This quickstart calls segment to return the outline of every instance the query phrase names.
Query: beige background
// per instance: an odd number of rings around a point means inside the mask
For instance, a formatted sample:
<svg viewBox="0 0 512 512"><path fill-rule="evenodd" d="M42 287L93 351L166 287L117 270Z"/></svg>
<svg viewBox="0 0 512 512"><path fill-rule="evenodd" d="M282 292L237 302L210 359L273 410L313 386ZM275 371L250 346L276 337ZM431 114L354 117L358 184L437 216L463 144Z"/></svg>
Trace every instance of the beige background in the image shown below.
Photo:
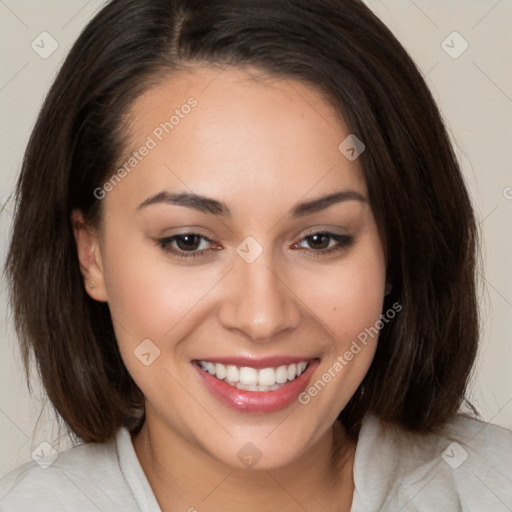
<svg viewBox="0 0 512 512"><path fill-rule="evenodd" d="M512 69L509 62L512 45L512 0L367 0L368 4L399 38L422 70L453 135L478 214L484 242L484 268L482 298L483 333L481 347L470 396L485 420L512 428L512 344L510 324L512 317L512 274L509 269L512 258L512 179L510 152L512 145ZM104 2L97 0L0 0L0 31L1 49L0 84L0 151L2 164L0 168L0 203L7 201L19 170L23 151L42 100L63 58L84 25ZM50 408L42 406L40 389L30 398L25 384L15 337L6 304L5 281L1 281L0 300L2 326L0 338L0 476L16 466L30 459L31 452L44 440L57 448L64 448L70 444L65 438L59 446ZM0 218L0 255L3 264L5 258L13 203L8 202ZM41 32L47 32L58 42L58 49L45 59L32 49L31 43L45 38L45 51L51 50L51 40ZM39 417L38 433L34 436L34 428Z"/></svg>

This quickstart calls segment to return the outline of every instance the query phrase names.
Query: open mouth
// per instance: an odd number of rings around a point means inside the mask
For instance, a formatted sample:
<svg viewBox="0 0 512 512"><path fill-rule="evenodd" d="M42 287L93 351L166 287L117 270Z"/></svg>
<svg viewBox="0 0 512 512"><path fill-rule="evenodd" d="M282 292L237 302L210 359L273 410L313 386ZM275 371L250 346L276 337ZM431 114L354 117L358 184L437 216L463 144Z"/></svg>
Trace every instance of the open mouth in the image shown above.
<svg viewBox="0 0 512 512"><path fill-rule="evenodd" d="M258 369L245 366L241 367L200 360L196 362L203 371L233 387L246 391L257 391L261 392L277 390L295 380L306 371L309 365L310 361L304 361L287 365L283 365L276 367L270 367Z"/></svg>
<svg viewBox="0 0 512 512"><path fill-rule="evenodd" d="M191 361L196 370L201 381L211 394L223 404L239 412L262 413L270 413L282 410L296 403L299 395L307 386L314 373L320 364L320 358L308 359L295 358L284 356L251 361L237 357L227 358L221 362L195 359Z"/></svg>

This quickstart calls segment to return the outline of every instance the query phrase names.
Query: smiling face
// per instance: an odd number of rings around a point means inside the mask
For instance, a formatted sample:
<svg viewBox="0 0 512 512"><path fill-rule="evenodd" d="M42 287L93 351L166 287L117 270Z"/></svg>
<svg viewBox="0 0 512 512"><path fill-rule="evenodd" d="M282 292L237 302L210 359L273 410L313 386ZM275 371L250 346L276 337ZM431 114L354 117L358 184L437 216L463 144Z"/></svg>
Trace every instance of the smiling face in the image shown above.
<svg viewBox="0 0 512 512"><path fill-rule="evenodd" d="M375 338L341 365L340 360L360 333L380 320L384 293L386 262L359 161L349 161L337 147L351 133L320 94L299 82L274 79L254 81L241 69L220 70L203 67L171 77L140 96L129 113L132 135L126 146L126 167L106 187L99 236L77 235L81 267L95 287L86 289L93 298L108 301L123 362L146 398L146 421L150 428L158 429L198 453L231 466L244 467L242 447L251 442L261 455L257 468L276 468L296 460L321 441L366 374L377 346ZM308 401L298 399L322 377L324 385Z"/></svg>

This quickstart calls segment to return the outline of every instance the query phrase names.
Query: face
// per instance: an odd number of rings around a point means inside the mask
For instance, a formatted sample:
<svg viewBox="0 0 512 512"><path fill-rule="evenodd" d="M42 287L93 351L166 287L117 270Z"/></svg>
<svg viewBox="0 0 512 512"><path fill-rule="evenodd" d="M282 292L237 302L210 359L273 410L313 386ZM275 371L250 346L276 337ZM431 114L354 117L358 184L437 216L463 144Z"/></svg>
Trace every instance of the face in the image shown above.
<svg viewBox="0 0 512 512"><path fill-rule="evenodd" d="M298 82L268 78L252 80L244 69L215 70L206 67L182 72L144 93L134 104L128 116L131 132L121 170L97 192L102 202L102 223L97 233L77 236L82 269L95 286L86 290L95 299L108 301L123 362L146 397L147 421L211 458L234 467L244 467L245 450L261 454L258 468L275 468L290 463L314 447L326 434L366 374L376 349L376 338L361 344L361 334L379 320L384 296L386 262L359 160L350 161L337 147L351 132L318 92Z"/></svg>

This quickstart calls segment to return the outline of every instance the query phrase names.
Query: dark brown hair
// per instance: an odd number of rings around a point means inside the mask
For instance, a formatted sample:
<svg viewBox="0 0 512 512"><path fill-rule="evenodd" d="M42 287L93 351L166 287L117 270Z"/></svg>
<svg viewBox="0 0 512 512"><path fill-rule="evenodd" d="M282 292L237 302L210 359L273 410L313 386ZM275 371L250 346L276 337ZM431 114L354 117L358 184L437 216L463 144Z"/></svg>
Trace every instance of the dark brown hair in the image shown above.
<svg viewBox="0 0 512 512"><path fill-rule="evenodd" d="M73 46L47 96L28 145L16 191L16 211L6 268L12 294L12 308L28 378L28 365L33 351L48 397L71 431L85 442L110 440L122 424L134 429L142 420L133 412L143 406L142 394L128 373L120 357L107 304L92 300L84 290L70 217L72 209L80 208L92 225L101 219L100 202L93 193L114 171L127 141L123 117L135 99L158 80L193 64L255 68L270 76L294 79L310 85L330 99L351 130L367 146L360 158L365 173L371 206L387 249L388 273L394 286L383 307L398 302L403 310L381 329L376 354L367 375L339 417L351 434L356 433L367 410L413 431L432 431L446 423L461 407L477 349L478 321L475 280L477 233L473 212L464 181L435 102L412 59L385 26L360 0L112 0L93 18Z"/></svg>

